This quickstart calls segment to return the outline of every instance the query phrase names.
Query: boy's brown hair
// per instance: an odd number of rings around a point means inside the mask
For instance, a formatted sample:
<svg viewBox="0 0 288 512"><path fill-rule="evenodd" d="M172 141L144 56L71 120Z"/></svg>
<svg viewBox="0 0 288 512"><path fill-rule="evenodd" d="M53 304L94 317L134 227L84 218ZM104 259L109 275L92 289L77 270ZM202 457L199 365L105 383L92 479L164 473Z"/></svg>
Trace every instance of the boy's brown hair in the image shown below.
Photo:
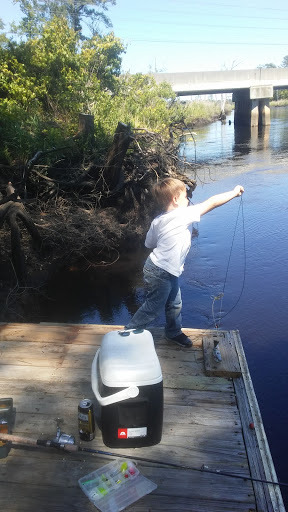
<svg viewBox="0 0 288 512"><path fill-rule="evenodd" d="M183 182L178 179L172 178L166 178L158 182L157 182L153 189L153 194L157 205L162 211L166 211L169 205L173 201L173 197L177 196L184 190L186 190L186 186Z"/></svg>

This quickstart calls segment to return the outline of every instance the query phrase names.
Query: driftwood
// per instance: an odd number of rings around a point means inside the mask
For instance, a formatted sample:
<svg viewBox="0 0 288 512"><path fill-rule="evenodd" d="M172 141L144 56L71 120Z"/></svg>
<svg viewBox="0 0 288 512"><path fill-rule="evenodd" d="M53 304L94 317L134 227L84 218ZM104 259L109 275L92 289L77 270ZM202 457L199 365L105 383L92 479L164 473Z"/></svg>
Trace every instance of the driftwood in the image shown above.
<svg viewBox="0 0 288 512"><path fill-rule="evenodd" d="M78 133L80 133L85 136L89 136L94 139L94 116L92 115L80 113L79 115L78 126Z"/></svg>
<svg viewBox="0 0 288 512"><path fill-rule="evenodd" d="M23 175L22 185L26 191L26 185L32 170L35 165L39 160L41 158L51 153L57 152L69 149L71 149L71 145L67 145L67 146L52 148L44 151L40 150L29 160L24 168ZM89 138L93 143L94 139L94 116L86 114L79 114L79 119L78 130L77 134L73 136L71 140L79 138L80 136L84 136L87 140ZM50 179L45 177L45 179Z"/></svg>
<svg viewBox="0 0 288 512"><path fill-rule="evenodd" d="M108 155L105 165L103 169L103 176L105 181L108 185L109 189L109 195L115 193L123 186L124 182L123 162L132 139L131 134L130 128L123 123L119 122L116 130L114 136L113 142Z"/></svg>
<svg viewBox="0 0 288 512"><path fill-rule="evenodd" d="M23 171L21 183L19 190L23 195L25 201L27 197L27 187L32 170L40 179L46 183L45 190L39 190L39 197L45 202L53 198L57 197L59 192L66 194L80 193L84 193L100 194L101 197L108 197L114 194L122 188L124 183L124 178L123 163L132 138L131 132L129 127L123 123L119 122L109 151L104 165L95 164L93 161L88 169L73 176L69 173L60 178L53 176L52 178L41 173L34 168L40 159L50 153L68 149L71 146L66 146L58 148L53 148L43 151L37 151L33 157L26 164ZM93 145L94 141L94 120L93 116L84 114L79 114L79 124L77 133L72 139L83 137ZM8 200L5 197L0 203Z"/></svg>
<svg viewBox="0 0 288 512"><path fill-rule="evenodd" d="M25 166L23 172L22 187L26 193L26 190L27 182L30 176L30 174L34 166L39 160L39 159L48 154L53 153L60 151L62 151L70 148L70 146L63 146L65 147L52 148L48 150L43 151L41 150L37 151L35 155L29 160Z"/></svg>
<svg viewBox="0 0 288 512"><path fill-rule="evenodd" d="M16 202L12 200L7 200L9 201L0 205L0 229L6 221L10 227L11 237L11 256L14 269L19 286L25 286L26 282L26 272L25 257L22 249L21 242L22 235L19 221L21 221L27 230L37 247L40 247L41 243L41 237L38 230L24 206L19 200ZM11 194L8 199L10 199L14 194Z"/></svg>

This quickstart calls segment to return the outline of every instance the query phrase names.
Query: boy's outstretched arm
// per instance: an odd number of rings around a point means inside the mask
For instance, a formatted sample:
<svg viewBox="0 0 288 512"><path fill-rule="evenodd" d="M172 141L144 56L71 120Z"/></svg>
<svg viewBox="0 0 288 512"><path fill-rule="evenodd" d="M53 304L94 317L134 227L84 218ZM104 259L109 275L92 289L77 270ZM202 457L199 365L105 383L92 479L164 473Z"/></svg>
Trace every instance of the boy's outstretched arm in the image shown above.
<svg viewBox="0 0 288 512"><path fill-rule="evenodd" d="M234 198L243 194L244 190L243 186L237 185L234 189L228 192L223 193L212 196L210 198L203 202L198 205L200 208L200 215L203 215L216 208L228 202Z"/></svg>

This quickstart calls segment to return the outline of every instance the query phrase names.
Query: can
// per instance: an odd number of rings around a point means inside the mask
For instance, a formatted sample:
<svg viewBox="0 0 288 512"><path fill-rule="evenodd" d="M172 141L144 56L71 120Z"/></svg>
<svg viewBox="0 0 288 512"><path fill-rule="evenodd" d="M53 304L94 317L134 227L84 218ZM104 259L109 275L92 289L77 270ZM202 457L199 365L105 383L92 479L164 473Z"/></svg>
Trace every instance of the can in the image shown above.
<svg viewBox="0 0 288 512"><path fill-rule="evenodd" d="M95 435L95 423L93 403L90 399L84 399L80 401L78 408L78 416L79 436L81 440L86 441L90 441L94 439Z"/></svg>

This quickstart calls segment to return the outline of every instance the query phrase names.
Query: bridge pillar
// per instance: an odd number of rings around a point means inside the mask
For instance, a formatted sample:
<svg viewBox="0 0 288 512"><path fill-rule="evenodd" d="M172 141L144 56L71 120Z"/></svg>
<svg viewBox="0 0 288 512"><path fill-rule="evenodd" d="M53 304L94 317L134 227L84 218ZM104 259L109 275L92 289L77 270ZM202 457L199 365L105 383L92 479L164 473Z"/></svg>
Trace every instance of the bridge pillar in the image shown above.
<svg viewBox="0 0 288 512"><path fill-rule="evenodd" d="M235 110L234 123L235 125L258 126L258 124L263 125L270 125L270 115L269 98L273 96L273 86L267 86L255 87L255 86L248 89L241 89L233 93L233 100L235 103Z"/></svg>
<svg viewBox="0 0 288 512"><path fill-rule="evenodd" d="M252 126L258 126L259 110L258 105L258 101L254 99L252 101L250 98L250 93L249 89L243 89L233 93L233 100L235 104L234 124L237 126L241 125Z"/></svg>
<svg viewBox="0 0 288 512"><path fill-rule="evenodd" d="M259 124L264 126L266 125L270 125L270 109L269 100L270 99L267 98L259 100Z"/></svg>

